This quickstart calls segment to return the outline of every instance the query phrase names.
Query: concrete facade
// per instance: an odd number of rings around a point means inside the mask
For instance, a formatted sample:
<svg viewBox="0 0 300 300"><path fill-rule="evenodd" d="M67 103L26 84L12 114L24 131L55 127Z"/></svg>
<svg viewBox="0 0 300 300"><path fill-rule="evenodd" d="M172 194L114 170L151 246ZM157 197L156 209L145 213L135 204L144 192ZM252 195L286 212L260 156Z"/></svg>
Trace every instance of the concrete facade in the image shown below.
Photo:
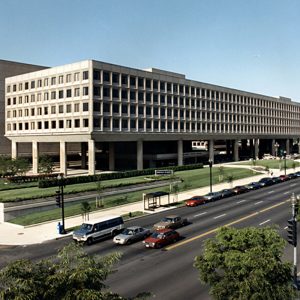
<svg viewBox="0 0 300 300"><path fill-rule="evenodd" d="M214 145L215 139L231 140L233 160L239 160L239 141L247 138L254 147L254 155L259 156L259 140L296 139L300 136L300 104L283 97L276 98L185 79L185 75L156 69L139 70L91 60L80 62L12 77L6 79L6 136L14 143L23 143L28 142L42 144L48 142L59 144L61 171L66 174L66 156L68 143L80 143L82 149L82 143L87 144L88 166L90 175L95 173L97 156L107 158L109 169L114 169L118 154L117 144L123 143L125 149L125 143L137 143L134 151L128 150L127 159L136 154L136 169L144 169L145 157L167 158L169 152L161 153L153 153L143 143L177 142L174 148L177 156L177 164L182 165L185 154L185 141L204 140L210 141L209 145ZM209 158L213 160L214 152L213 146L209 146ZM107 147L99 150L99 143L108 143ZM86 153L82 153L82 165L86 164ZM33 159L38 160L38 156L34 151ZM19 148L15 144L14 149ZM39 149L38 145L33 149Z"/></svg>

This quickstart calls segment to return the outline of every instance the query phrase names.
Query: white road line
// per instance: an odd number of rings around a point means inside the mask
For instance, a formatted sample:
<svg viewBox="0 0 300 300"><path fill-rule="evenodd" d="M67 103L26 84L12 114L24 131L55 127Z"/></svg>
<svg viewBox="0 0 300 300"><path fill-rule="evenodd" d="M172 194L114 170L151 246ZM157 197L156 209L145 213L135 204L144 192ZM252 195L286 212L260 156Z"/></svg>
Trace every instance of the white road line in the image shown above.
<svg viewBox="0 0 300 300"><path fill-rule="evenodd" d="M269 191L268 194L270 194L274 192L275 191Z"/></svg>
<svg viewBox="0 0 300 300"><path fill-rule="evenodd" d="M253 204L256 205L262 203L264 201L259 201L255 203Z"/></svg>
<svg viewBox="0 0 300 300"><path fill-rule="evenodd" d="M288 191L283 194L285 195L291 193Z"/></svg>
<svg viewBox="0 0 300 300"><path fill-rule="evenodd" d="M270 221L270 219L267 220L259 224L260 226Z"/></svg>
<svg viewBox="0 0 300 300"><path fill-rule="evenodd" d="M288 226L287 226L285 227L284 228L284 229L288 229Z"/></svg>
<svg viewBox="0 0 300 300"><path fill-rule="evenodd" d="M225 216L227 214L223 214L215 217L213 218L215 219Z"/></svg>
<svg viewBox="0 0 300 300"><path fill-rule="evenodd" d="M245 200L241 200L235 203L237 203L237 204L247 201Z"/></svg>
<svg viewBox="0 0 300 300"><path fill-rule="evenodd" d="M292 187L296 185L296 183L292 183L294 184L290 184L290 187Z"/></svg>
<svg viewBox="0 0 300 300"><path fill-rule="evenodd" d="M202 213L194 215L194 217L196 217L206 214L208 212L202 212Z"/></svg>

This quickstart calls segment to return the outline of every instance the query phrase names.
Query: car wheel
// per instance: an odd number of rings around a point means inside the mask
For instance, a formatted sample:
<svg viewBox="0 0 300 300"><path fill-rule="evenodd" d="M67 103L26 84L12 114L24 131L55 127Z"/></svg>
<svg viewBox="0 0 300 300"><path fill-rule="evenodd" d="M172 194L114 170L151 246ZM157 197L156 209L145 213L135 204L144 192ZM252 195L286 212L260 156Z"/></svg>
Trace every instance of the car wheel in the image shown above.
<svg viewBox="0 0 300 300"><path fill-rule="evenodd" d="M155 248L159 249L163 247L162 246L160 243L157 243L155 246Z"/></svg>
<svg viewBox="0 0 300 300"><path fill-rule="evenodd" d="M88 246L92 245L93 241L93 238L88 238L86 243L88 244L86 245L90 245Z"/></svg>
<svg viewBox="0 0 300 300"><path fill-rule="evenodd" d="M114 229L111 233L112 238L113 237L117 235L117 231L115 230Z"/></svg>
<svg viewBox="0 0 300 300"><path fill-rule="evenodd" d="M130 245L132 242L133 241L129 239L126 243L126 245Z"/></svg>

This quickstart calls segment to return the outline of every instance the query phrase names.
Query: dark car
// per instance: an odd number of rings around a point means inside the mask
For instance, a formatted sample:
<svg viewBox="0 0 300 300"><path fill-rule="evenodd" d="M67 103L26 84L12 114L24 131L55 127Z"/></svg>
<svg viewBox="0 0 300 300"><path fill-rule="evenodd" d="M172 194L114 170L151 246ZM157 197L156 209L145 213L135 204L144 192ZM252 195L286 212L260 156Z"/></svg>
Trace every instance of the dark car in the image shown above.
<svg viewBox="0 0 300 300"><path fill-rule="evenodd" d="M283 181L279 178L281 177L272 177L273 183L278 184L276 183L280 183Z"/></svg>
<svg viewBox="0 0 300 300"><path fill-rule="evenodd" d="M235 193L236 194L240 194L245 193L249 191L245 186L237 186L233 188L233 190Z"/></svg>
<svg viewBox="0 0 300 300"><path fill-rule="evenodd" d="M200 205L206 203L207 200L202 196L193 196L193 197L185 201L186 206L192 207Z"/></svg>
<svg viewBox="0 0 300 300"><path fill-rule="evenodd" d="M273 178L267 177L261 179L257 182L260 184L264 187L265 186L270 186L274 184L273 180L271 179Z"/></svg>
<svg viewBox="0 0 300 300"><path fill-rule="evenodd" d="M163 230L158 230L156 231L150 236L143 241L143 244L148 248L160 248L169 244L176 242L180 237L179 233L177 231L170 229L161 229Z"/></svg>
<svg viewBox="0 0 300 300"><path fill-rule="evenodd" d="M220 193L222 198L230 197L235 195L235 192L231 189L223 189L225 190L221 190Z"/></svg>
<svg viewBox="0 0 300 300"><path fill-rule="evenodd" d="M257 182L252 182L248 184L245 186L248 190L253 190L260 189L262 186Z"/></svg>
<svg viewBox="0 0 300 300"><path fill-rule="evenodd" d="M297 178L297 175L295 173L291 173L287 175L289 178L289 179L293 179Z"/></svg>
<svg viewBox="0 0 300 300"><path fill-rule="evenodd" d="M298 171L295 173L296 177L300 177L300 171Z"/></svg>

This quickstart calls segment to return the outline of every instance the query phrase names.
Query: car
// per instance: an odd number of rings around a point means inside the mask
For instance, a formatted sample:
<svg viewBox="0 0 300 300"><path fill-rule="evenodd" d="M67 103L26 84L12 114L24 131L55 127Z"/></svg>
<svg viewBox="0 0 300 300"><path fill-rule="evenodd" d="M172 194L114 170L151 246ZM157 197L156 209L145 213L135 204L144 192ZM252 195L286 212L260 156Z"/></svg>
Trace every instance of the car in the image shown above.
<svg viewBox="0 0 300 300"><path fill-rule="evenodd" d="M293 179L297 178L297 175L295 173L291 173L287 175L289 178L289 179Z"/></svg>
<svg viewBox="0 0 300 300"><path fill-rule="evenodd" d="M222 195L218 192L212 192L207 194L203 197L207 200L207 202L215 201L218 200L222 198Z"/></svg>
<svg viewBox="0 0 300 300"><path fill-rule="evenodd" d="M192 207L197 206L201 204L202 204L206 203L206 199L202 196L194 196L189 199L185 201L186 206Z"/></svg>
<svg viewBox="0 0 300 300"><path fill-rule="evenodd" d="M290 178L286 175L280 175L279 177L283 182L286 181L290 180Z"/></svg>
<svg viewBox="0 0 300 300"><path fill-rule="evenodd" d="M253 190L260 189L262 186L257 182L252 182L248 184L245 186L248 190Z"/></svg>
<svg viewBox="0 0 300 300"><path fill-rule="evenodd" d="M235 193L236 194L240 194L245 193L249 191L247 188L248 187L242 186L237 186L233 188L233 190Z"/></svg>
<svg viewBox="0 0 300 300"><path fill-rule="evenodd" d="M222 198L230 197L235 195L235 192L231 189L225 189L223 190L222 190L218 193L220 193Z"/></svg>
<svg viewBox="0 0 300 300"><path fill-rule="evenodd" d="M273 178L267 177L265 177L261 179L258 181L259 185L260 183L262 187L273 185L274 183L272 179Z"/></svg>
<svg viewBox="0 0 300 300"><path fill-rule="evenodd" d="M298 171L295 173L296 177L300 177L300 171Z"/></svg>
<svg viewBox="0 0 300 300"><path fill-rule="evenodd" d="M279 178L281 177L272 177L272 178L273 183L277 184L275 183L280 183L283 181Z"/></svg>
<svg viewBox="0 0 300 300"><path fill-rule="evenodd" d="M177 215L170 215L165 217L160 221L153 226L155 230L167 229L171 228L173 229L181 227L187 225L188 221L187 219Z"/></svg>
<svg viewBox="0 0 300 300"><path fill-rule="evenodd" d="M130 244L139 240L143 240L144 239L151 234L151 233L150 229L145 228L138 226L133 226L131 227L125 228L122 232L114 237L113 240L114 243L123 245L126 244Z"/></svg>
<svg viewBox="0 0 300 300"><path fill-rule="evenodd" d="M177 231L170 229L162 229L154 232L148 237L143 241L144 246L148 248L160 248L169 244L176 242L180 237L179 233Z"/></svg>

